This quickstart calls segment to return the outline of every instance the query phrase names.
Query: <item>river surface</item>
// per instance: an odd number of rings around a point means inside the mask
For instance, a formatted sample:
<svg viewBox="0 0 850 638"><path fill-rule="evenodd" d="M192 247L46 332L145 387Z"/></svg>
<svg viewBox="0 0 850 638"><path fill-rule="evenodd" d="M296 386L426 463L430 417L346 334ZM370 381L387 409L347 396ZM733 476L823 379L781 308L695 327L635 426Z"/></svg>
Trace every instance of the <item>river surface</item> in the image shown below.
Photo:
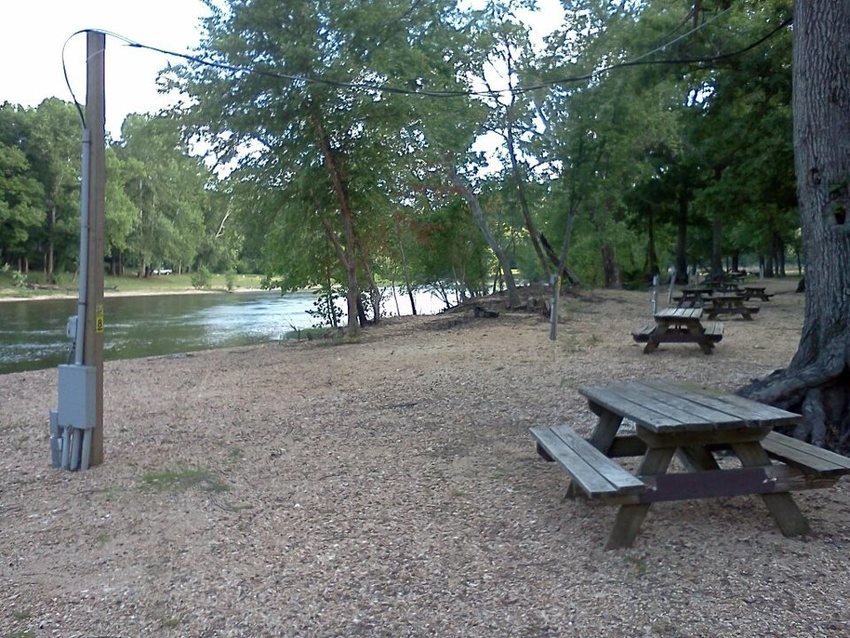
<svg viewBox="0 0 850 638"><path fill-rule="evenodd" d="M200 294L123 297L107 297L104 303L105 325L104 356L109 360L179 353L281 340L289 333L314 326L319 321L306 312L314 307L315 294L311 292L289 293L283 296L278 292L239 292ZM67 362L72 349L72 340L65 336L67 318L77 312L76 299L9 301L0 303L0 374L50 367ZM419 314L433 314L442 309L442 304L433 296L420 293L415 297ZM385 314L410 314L410 307L405 297L398 296L397 301L391 296L385 303Z"/></svg>

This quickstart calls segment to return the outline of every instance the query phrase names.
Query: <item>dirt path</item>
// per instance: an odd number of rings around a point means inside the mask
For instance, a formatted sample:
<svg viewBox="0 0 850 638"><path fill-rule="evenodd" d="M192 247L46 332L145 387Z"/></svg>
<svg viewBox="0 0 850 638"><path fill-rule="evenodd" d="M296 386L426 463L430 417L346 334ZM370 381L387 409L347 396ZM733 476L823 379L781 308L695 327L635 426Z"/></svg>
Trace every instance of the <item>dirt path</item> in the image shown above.
<svg viewBox="0 0 850 638"><path fill-rule="evenodd" d="M123 636L386 636L767 637L850 636L848 553L850 546L850 490L846 479L832 489L803 493L797 498L815 533L807 539L784 539L756 497L654 505L632 550L602 550L615 510L564 500L566 474L539 459L527 430L531 425L567 421L586 433L594 421L576 390L580 385L627 378L682 379L730 390L787 363L797 346L803 299L788 281L752 321L728 321L723 340L709 357L692 344L670 345L646 356L628 334L649 315L647 293L595 292L564 298L559 340L551 343L542 317L506 312L496 319L475 319L459 314L391 321L353 344L330 346L323 342L264 346L106 363L106 463L90 471L73 474L50 469L46 414L56 401L54 369L0 376L0 638Z"/></svg>

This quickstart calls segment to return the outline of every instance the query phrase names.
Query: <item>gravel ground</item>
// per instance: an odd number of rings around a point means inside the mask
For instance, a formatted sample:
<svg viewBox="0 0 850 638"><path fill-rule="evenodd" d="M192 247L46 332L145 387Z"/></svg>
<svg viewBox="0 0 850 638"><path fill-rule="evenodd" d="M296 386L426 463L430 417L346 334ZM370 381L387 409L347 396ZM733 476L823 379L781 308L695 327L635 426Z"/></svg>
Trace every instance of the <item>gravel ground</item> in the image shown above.
<svg viewBox="0 0 850 638"><path fill-rule="evenodd" d="M788 363L797 345L803 302L790 281L767 286L778 293L752 321L728 320L723 340L709 357L692 344L673 344L647 356L628 334L648 317L648 294L599 291L564 297L558 341L552 343L543 317L503 312L496 320L458 314L388 321L352 344L284 343L105 364L105 464L84 473L68 473L49 468L47 411L56 404L56 370L0 375L0 638L51 637L407 636L556 637L837 637L850 635L848 552L850 545L850 489L846 478L833 488L800 493L797 500L814 529L811 537L784 539L756 496L653 505L633 549L603 551L616 508L565 499L567 475L538 457L528 427L564 421L587 433L594 422L577 387L617 379L682 379L730 390Z"/></svg>

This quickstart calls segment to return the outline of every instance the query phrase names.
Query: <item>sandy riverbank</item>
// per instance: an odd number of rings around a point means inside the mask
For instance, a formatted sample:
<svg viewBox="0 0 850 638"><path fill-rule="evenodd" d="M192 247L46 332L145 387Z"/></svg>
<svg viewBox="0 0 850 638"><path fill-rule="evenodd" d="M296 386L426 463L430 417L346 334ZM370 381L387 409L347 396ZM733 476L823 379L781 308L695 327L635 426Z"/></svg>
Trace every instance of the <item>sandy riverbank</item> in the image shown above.
<svg viewBox="0 0 850 638"><path fill-rule="evenodd" d="M546 322L536 315L504 312L494 320L454 314L393 320L366 332L359 343L331 346L324 342L276 344L105 364L106 463L87 472L72 474L49 469L46 414L55 404L55 369L0 376L0 636L123 637L327 636L588 637L836 637L850 635L848 552L850 548L850 485L845 478L834 488L801 493L797 499L814 530L810 538L785 539L758 498L750 497L655 505L633 549L607 552L602 549L615 509L564 499L566 474L537 457L528 427L566 421L586 434L594 420L576 389L581 385L628 378L681 379L729 391L788 362L796 348L804 303L792 284L767 284L778 293L752 322L730 321L714 355L705 356L692 344L670 345L646 356L628 333L648 318L648 294L600 291L564 297L558 342L549 342Z"/></svg>

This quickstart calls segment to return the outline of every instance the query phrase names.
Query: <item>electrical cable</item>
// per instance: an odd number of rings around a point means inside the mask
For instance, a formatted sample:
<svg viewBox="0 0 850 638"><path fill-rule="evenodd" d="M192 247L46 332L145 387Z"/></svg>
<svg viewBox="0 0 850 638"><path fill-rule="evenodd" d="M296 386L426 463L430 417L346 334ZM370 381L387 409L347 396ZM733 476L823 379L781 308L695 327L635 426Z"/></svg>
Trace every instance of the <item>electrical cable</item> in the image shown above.
<svg viewBox="0 0 850 638"><path fill-rule="evenodd" d="M549 87L586 81L605 73L622 68L653 65L702 65L739 56L761 45L791 24L793 18L788 18L759 39L737 50L706 57L651 60L647 58L671 46L712 23L731 9L726 9L709 20L670 41L627 61L611 64L580 75L562 77L530 85L502 89L441 91L413 90L378 83L338 81L326 78L287 74L246 66L223 63L138 42L115 32L103 30L99 32L123 42L130 47L152 51L205 66L235 73L246 73L281 80L325 85L337 88L376 91L402 95L443 98L495 96L510 93L518 95ZM63 68L67 84L84 124L85 122L80 105L75 97L65 70L64 49L63 45ZM89 32L93 29L84 29L71 34L65 44L76 35Z"/></svg>
<svg viewBox="0 0 850 638"><path fill-rule="evenodd" d="M80 34L90 32L90 29L75 31L67 38L62 47L61 56L63 75L68 89L77 110L79 116L81 120L82 128L86 129L86 122L82 106L77 99L70 82L67 71L67 66L65 62L65 54L66 48L71 39Z"/></svg>

